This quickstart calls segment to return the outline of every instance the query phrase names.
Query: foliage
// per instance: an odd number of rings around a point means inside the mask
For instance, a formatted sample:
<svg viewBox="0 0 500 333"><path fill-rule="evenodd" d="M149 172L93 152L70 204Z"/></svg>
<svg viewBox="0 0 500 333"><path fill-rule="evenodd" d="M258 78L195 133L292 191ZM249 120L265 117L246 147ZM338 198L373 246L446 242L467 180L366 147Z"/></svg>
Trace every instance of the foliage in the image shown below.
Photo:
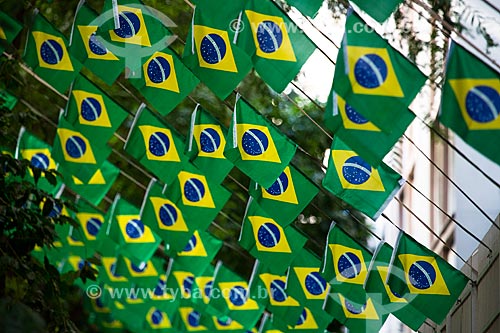
<svg viewBox="0 0 500 333"><path fill-rule="evenodd" d="M76 226L76 221L63 215L54 216L53 212L54 206L72 205L58 199L37 188L36 184L41 177L45 177L50 183L55 184L57 175L53 170L45 171L32 167L27 160L18 160L4 153L0 158L0 310L0 330L7 332L77 332L78 330L69 317L69 304L79 301L73 283L80 276L94 278L93 273L88 270L68 273L61 275L45 256L44 262L37 261L31 254L35 246L50 248L58 238L54 225L70 224ZM30 171L33 175L34 183L25 178Z"/></svg>

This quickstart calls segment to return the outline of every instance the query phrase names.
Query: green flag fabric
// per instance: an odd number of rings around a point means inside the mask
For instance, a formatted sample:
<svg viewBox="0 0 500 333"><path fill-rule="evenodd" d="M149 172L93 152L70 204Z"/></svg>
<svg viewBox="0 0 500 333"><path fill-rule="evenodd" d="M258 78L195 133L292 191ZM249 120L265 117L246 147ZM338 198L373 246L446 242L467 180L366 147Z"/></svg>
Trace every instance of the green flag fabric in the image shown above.
<svg viewBox="0 0 500 333"><path fill-rule="evenodd" d="M248 282L219 262L216 266L212 294L209 303L210 306L219 311L221 315L225 315L236 321L242 325L248 330L253 329L266 308L255 299L266 295L250 295Z"/></svg>
<svg viewBox="0 0 500 333"><path fill-rule="evenodd" d="M188 160L184 153L184 141L176 131L172 129L158 117L148 109L141 106L137 112L132 126L129 133L124 149L128 153L165 183L170 184Z"/></svg>
<svg viewBox="0 0 500 333"><path fill-rule="evenodd" d="M117 195L112 206L106 232L102 235L108 237L119 245L119 253L128 258L136 265L149 260L157 249L161 239L155 234L140 220L139 209Z"/></svg>
<svg viewBox="0 0 500 333"><path fill-rule="evenodd" d="M394 249L388 244L382 241L377 248L374 254L368 270L368 274L365 283L365 289L368 295L372 295L372 298L377 299L387 312L391 313L403 323L416 332L427 318L403 298L393 293L386 283L391 257Z"/></svg>
<svg viewBox="0 0 500 333"><path fill-rule="evenodd" d="M99 23L98 14L84 3L76 9L77 10L70 40L71 44L69 50L72 56L79 60L83 65L107 84L111 86L124 69L125 64L123 59L114 54L97 38L96 33Z"/></svg>
<svg viewBox="0 0 500 333"><path fill-rule="evenodd" d="M52 157L52 147L48 144L29 132L23 127L22 127L19 134L16 150L15 157L19 159L25 159L29 160L31 166L44 170L58 169L56 163ZM37 186L48 193L55 195L61 188L62 184L58 179L56 184L52 185L45 177L41 177L38 181ZM30 169L30 174L24 179L29 179L33 182L34 181L32 173Z"/></svg>
<svg viewBox="0 0 500 333"><path fill-rule="evenodd" d="M414 307L437 324L440 325L446 317L449 312L468 283L468 278L461 272L452 267L449 263L433 252L417 242L411 237L400 231L399 237L392 256L389 268L389 275L387 283L391 290L404 298Z"/></svg>
<svg viewBox="0 0 500 333"><path fill-rule="evenodd" d="M388 316L383 314L383 308L369 296L364 302L356 302L343 295L340 293L331 293L327 298L325 304L325 311L348 328L350 332L363 333L379 332Z"/></svg>
<svg viewBox="0 0 500 333"><path fill-rule="evenodd" d="M17 36L21 31L23 27L19 22L2 11L0 11L0 53L2 53L8 45L10 45Z"/></svg>
<svg viewBox="0 0 500 333"><path fill-rule="evenodd" d="M233 167L233 164L227 160L223 153L226 143L227 129L223 127L220 123L205 110L198 105L191 115L191 123L186 145L186 150L185 154L189 157L191 162L211 180L215 183L221 183Z"/></svg>
<svg viewBox="0 0 500 333"><path fill-rule="evenodd" d="M347 19L343 43L338 55L334 79L333 90L358 112L382 130L389 133L407 127L416 116L409 111L408 107L426 81L426 77L420 72L416 66L395 50L356 14L351 12Z"/></svg>
<svg viewBox="0 0 500 333"><path fill-rule="evenodd" d="M106 145L105 142L99 141L98 137L83 134L74 128L65 118L61 116L59 122L53 146L52 157L59 163L61 168L66 172L72 175L77 175L80 182L89 182L94 175L111 153L111 148Z"/></svg>
<svg viewBox="0 0 500 333"><path fill-rule="evenodd" d="M332 90L325 110L324 119L325 126L329 129L371 165L376 167L380 165L384 157L392 148L406 130L406 124L399 124L397 121L395 125L401 127L395 128L390 132L383 131L359 113L342 98Z"/></svg>
<svg viewBox="0 0 500 333"><path fill-rule="evenodd" d="M297 256L293 261L288 271L286 290L287 294L297 299L300 303L302 305L314 312L321 310L330 289L329 285L319 273L321 264L321 260L314 254L304 248L299 252Z"/></svg>
<svg viewBox="0 0 500 333"><path fill-rule="evenodd" d="M281 93L286 87L297 75L304 64L314 51L316 47L300 28L298 28L274 2L269 0L250 0L246 4L241 23L243 27L237 37L237 44L251 56L255 69L261 78L276 92Z"/></svg>
<svg viewBox="0 0 500 333"><path fill-rule="evenodd" d="M448 56L446 78L443 90L439 121L452 130L471 146L496 164L500 165L500 156L497 143L500 139L500 74L494 70L456 43L452 43Z"/></svg>
<svg viewBox="0 0 500 333"><path fill-rule="evenodd" d="M294 221L295 219L313 199L319 192L318 187L297 169L289 164L271 186L266 189L260 186L256 182L251 182L249 189L250 194L263 210L267 213L277 222L282 226L285 227Z"/></svg>
<svg viewBox="0 0 500 333"><path fill-rule="evenodd" d="M367 273L367 268L372 257L371 253L360 244L352 238L333 222L332 223L327 237L327 241L321 267L321 275L331 286L331 293L341 293L350 300L360 303L366 301L366 294L364 288L364 283Z"/></svg>
<svg viewBox="0 0 500 333"><path fill-rule="evenodd" d="M375 3L369 0L352 0L352 2L369 15L374 19L380 23L383 23L396 9L404 0L388 0L382 1Z"/></svg>
<svg viewBox="0 0 500 333"><path fill-rule="evenodd" d="M323 0L310 0L306 1L300 0L287 0L288 4L294 7L298 10L304 15L313 18L315 17L323 3Z"/></svg>
<svg viewBox="0 0 500 333"><path fill-rule="evenodd" d="M232 120L226 140L226 146L224 154L228 160L253 180L268 189L280 176L293 157L297 146L288 137L284 135L270 122L238 95Z"/></svg>
<svg viewBox="0 0 500 333"><path fill-rule="evenodd" d="M120 173L120 169L110 162L105 160L100 167L89 180L88 182L83 182L75 176L70 174L65 175L64 169L60 171L65 178L65 184L73 190L79 195L84 198L92 204L97 206L107 194L111 187L118 177Z"/></svg>
<svg viewBox="0 0 500 333"><path fill-rule="evenodd" d="M231 94L236 87L252 69L251 59L242 49L233 43L234 34L230 28L230 22L238 17L241 1L221 2L222 7L211 1L209 5L202 5L196 8L193 17L193 23L187 37L183 55L183 63L209 88L220 98L224 99Z"/></svg>
<svg viewBox="0 0 500 333"><path fill-rule="evenodd" d="M149 57L143 59L142 68L129 77L131 84L139 90L139 91L158 112L162 115L166 115L172 111L184 98L188 96L199 83L198 79L181 61L175 52L168 48L164 48L155 52Z"/></svg>
<svg viewBox="0 0 500 333"><path fill-rule="evenodd" d="M66 110L66 119L73 127L76 130L87 137L96 137L105 142L109 140L129 114L120 106L109 97L100 89L83 76L79 75L73 84Z"/></svg>
<svg viewBox="0 0 500 333"><path fill-rule="evenodd" d="M376 220L399 190L404 183L402 177L388 166L383 163L376 169L362 159L359 155L337 138L335 138L332 144L331 153L329 160L327 172L323 181L323 187L329 190L336 196L371 218L371 219Z"/></svg>
<svg viewBox="0 0 500 333"><path fill-rule="evenodd" d="M80 62L70 56L67 50L67 42L64 36L49 23L42 15L37 13L34 18L28 37L23 59L28 66L32 68L34 72L58 91L64 93L78 74L82 66Z"/></svg>
<svg viewBox="0 0 500 333"><path fill-rule="evenodd" d="M283 274L287 268L303 247L308 239L292 226L282 227L265 212L250 197L247 207L239 238L239 242L242 247L249 251L252 256L261 261L262 265L267 267L274 273L279 274Z"/></svg>

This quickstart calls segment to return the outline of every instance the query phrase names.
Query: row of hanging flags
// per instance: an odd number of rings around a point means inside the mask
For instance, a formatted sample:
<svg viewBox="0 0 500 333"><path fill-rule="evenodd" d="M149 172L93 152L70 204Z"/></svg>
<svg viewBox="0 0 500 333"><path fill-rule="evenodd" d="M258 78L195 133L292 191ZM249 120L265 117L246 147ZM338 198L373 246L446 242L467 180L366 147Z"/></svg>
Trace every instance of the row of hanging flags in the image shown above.
<svg viewBox="0 0 500 333"><path fill-rule="evenodd" d="M62 94L69 89L69 102L61 115L52 147L22 128L15 155L42 169L58 168L66 185L82 198L77 201L78 213L56 206L51 214L73 215L82 227L57 226L60 239L52 248L36 249L36 256L47 255L63 272L82 268L97 250L101 257L98 279L104 294L89 301L93 321L106 331L122 330L159 332L194 331L255 331L260 319L260 332L321 332L334 318L355 332L377 332L390 312L415 331L427 318L440 324L467 284L467 278L434 253L402 232L394 249L382 242L373 254L332 223L322 260L304 248L307 238L291 224L318 193L318 187L290 163L297 146L238 94L229 130L223 127L210 113L199 106L192 113L190 130L186 140L160 117L170 113L201 81L222 99L228 96L252 67L276 92L281 92L297 73L316 47L272 1L198 1L182 59L167 46L144 52L172 35L140 1L123 0L117 5L105 0L104 13L113 13L107 22L99 22L99 16L82 1L78 8L70 44L41 14L34 15L23 59L36 73ZM348 14L346 31L336 66L334 81L325 116L325 125L335 133L323 187L375 220L404 182L401 176L381 161L415 117L407 108L426 80L419 70L372 30L354 13ZM496 142L499 137L500 75L455 43L448 55L440 121L493 161L500 164ZM141 207L136 207L117 195L106 215L96 208L121 171L107 160L111 150L106 143L130 114L78 71L84 66L110 85L128 65L131 82L156 111L142 105L136 113L123 150L153 174ZM238 243L257 259L250 280L242 277L221 264L211 265L223 242L205 231L232 195L221 183L234 166L250 177L249 198ZM379 21L384 21L401 1L386 1L373 7L365 1L352 1ZM5 49L23 27L4 13L0 13L0 38ZM109 292L120 287L152 288L151 297L129 294L119 299ZM313 16L322 1L288 1ZM171 260L167 264L153 255L162 241ZM52 193L62 192L63 184L52 185L42 180L39 186ZM141 61L130 65L121 50ZM229 29L234 19L248 29Z"/></svg>

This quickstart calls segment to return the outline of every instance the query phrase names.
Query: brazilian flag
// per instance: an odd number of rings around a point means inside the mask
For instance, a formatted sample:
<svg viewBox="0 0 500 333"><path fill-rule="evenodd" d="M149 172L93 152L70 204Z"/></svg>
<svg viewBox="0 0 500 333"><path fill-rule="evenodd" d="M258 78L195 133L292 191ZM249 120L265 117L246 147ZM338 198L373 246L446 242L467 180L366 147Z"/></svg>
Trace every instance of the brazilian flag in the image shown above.
<svg viewBox="0 0 500 333"><path fill-rule="evenodd" d="M116 55L105 46L106 43L101 42L96 34L99 23L99 15L84 2L77 10L71 35L69 52L77 59L88 69L94 74L104 81L107 85L112 85L124 69L125 64L122 58Z"/></svg>
<svg viewBox="0 0 500 333"><path fill-rule="evenodd" d="M136 72L129 76L129 80L157 111L164 116L171 112L184 98L188 96L199 83L198 79L181 61L175 52L168 48L164 48L154 52L148 57L144 58L141 68Z"/></svg>
<svg viewBox="0 0 500 333"><path fill-rule="evenodd" d="M166 197L172 200L182 212L184 219L193 225L194 229L205 230L211 222L212 222L222 209L231 196L231 192L223 186L211 181L201 172L190 163L186 163L183 169L177 175L176 179L167 188L165 192Z"/></svg>
<svg viewBox="0 0 500 333"><path fill-rule="evenodd" d="M92 204L98 206L102 200L104 198L119 175L121 170L113 164L107 160L105 160L97 171L92 176L88 182L81 181L77 176L65 173L64 169L59 170L65 177L65 184L86 200Z"/></svg>
<svg viewBox="0 0 500 333"><path fill-rule="evenodd" d="M66 110L65 115L67 121L72 124L73 128L77 130L88 137L96 136L105 143L109 140L129 114L119 105L86 78L82 75L79 75L73 84Z"/></svg>
<svg viewBox="0 0 500 333"><path fill-rule="evenodd" d="M184 141L179 134L156 115L148 109L141 107L136 114L133 125L132 125L124 148L126 152L132 156L161 180L167 184L170 184L188 160L184 153Z"/></svg>
<svg viewBox="0 0 500 333"><path fill-rule="evenodd" d="M407 127L406 124L395 123L395 126L399 126L398 128L394 127L390 133L382 130L358 112L341 97L332 90L329 97L324 116L324 122L327 128L329 129L357 153L367 162L371 165L377 167L382 163L382 160L404 133Z"/></svg>
<svg viewBox="0 0 500 333"><path fill-rule="evenodd" d="M391 313L403 323L416 332L424 322L427 317L414 307L404 298L400 295L393 292L386 282L388 276L390 263L393 250L391 246L383 241L381 241L378 246L373 256L365 283L365 289L367 294L379 297L379 303L383 305L387 312Z"/></svg>
<svg viewBox="0 0 500 333"><path fill-rule="evenodd" d="M10 45L20 32L23 27L19 22L2 11L0 11L0 53L2 53L7 46Z"/></svg>
<svg viewBox="0 0 500 333"><path fill-rule="evenodd" d="M384 308L373 299L369 297L365 300L361 302L357 302L352 300L347 296L340 293L332 293L327 296L324 308L327 313L332 316L351 331L358 333L364 333L379 332L381 329L388 315Z"/></svg>
<svg viewBox="0 0 500 333"><path fill-rule="evenodd" d="M458 44L452 43L448 57L446 79L443 90L441 108L439 119L441 123L451 129L467 143L496 164L500 165L500 156L497 143L500 139L500 74L484 63Z"/></svg>
<svg viewBox="0 0 500 333"><path fill-rule="evenodd" d="M144 328L143 332L165 332L174 331L173 322L175 310L172 306L168 307L171 309L165 309L155 306L151 306L151 307L146 314Z"/></svg>
<svg viewBox="0 0 500 333"><path fill-rule="evenodd" d="M306 249L302 249L292 263L288 271L286 290L287 294L298 300L302 305L307 307L313 311L320 311L322 307L330 289L330 285L326 281L320 274L321 260L313 253Z"/></svg>
<svg viewBox="0 0 500 333"><path fill-rule="evenodd" d="M377 169L373 167L349 147L342 142L339 138L335 138L332 143L331 154L329 160L327 172L323 181L323 186L338 197L358 210L364 213L372 219L376 220L399 190L404 183L402 177L383 162Z"/></svg>
<svg viewBox="0 0 500 333"><path fill-rule="evenodd" d="M191 116L191 122L189 134L187 138L186 149L185 155L189 156L191 162L211 180L215 183L221 183L233 167L232 163L225 158L224 154L224 150L226 143L227 129L220 124L213 116L199 105L197 105Z"/></svg>
<svg viewBox="0 0 500 333"><path fill-rule="evenodd" d="M85 243L88 249L94 250L98 244L98 236L101 231L102 228L105 223L105 215L99 209L83 200L78 199L77 203L77 211L75 214L75 218L78 222L79 228L74 228L72 232L78 239Z"/></svg>
<svg viewBox="0 0 500 333"><path fill-rule="evenodd" d="M195 275L188 269L177 264L175 260L171 258L168 265L166 279L166 287L169 292L176 298L180 300L180 305L191 305L192 294L197 297L199 296L193 294L193 288L195 280Z"/></svg>
<svg viewBox="0 0 500 333"><path fill-rule="evenodd" d="M226 147L224 153L227 159L243 172L260 185L266 188L272 186L288 165L292 159L295 153L297 145L293 142L249 104L238 95L233 116L233 117L226 140Z"/></svg>
<svg viewBox="0 0 500 333"><path fill-rule="evenodd" d="M52 157L52 147L47 143L37 137L29 132L23 127L22 127L19 134L15 156L18 159L27 159L32 167L40 169L44 171L49 170L57 170L57 165L55 161ZM38 180L37 187L51 194L55 195L61 189L62 183L59 178L55 185L50 184L46 178L42 177ZM34 182L32 171L30 170L26 178L33 182Z"/></svg>
<svg viewBox="0 0 500 333"><path fill-rule="evenodd" d="M298 321L303 309L303 307L300 302L293 297L287 294L286 289L287 278L285 275L275 274L271 273L265 265L261 265L258 259L256 260L251 278L250 293L252 295L258 295L259 292L266 291L266 297L258 297L256 301L263 305L275 316L280 317L284 321L290 320L293 325Z"/></svg>
<svg viewBox="0 0 500 333"><path fill-rule="evenodd" d="M164 187L159 184L155 179L152 179L149 185L143 201L140 215L142 220L160 237L165 241L169 253L176 253L182 250L196 229L201 228L206 229L210 222L208 221L202 224L197 220L189 220L185 219L184 215L180 208L176 204L177 200L167 197L164 192Z"/></svg>
<svg viewBox="0 0 500 333"><path fill-rule="evenodd" d="M149 260L157 249L161 241L159 237L151 231L151 229L140 220L139 209L117 195L110 210L108 223L110 224L103 235L108 237L113 241L119 245L118 252L131 260L134 264L138 265Z"/></svg>
<svg viewBox="0 0 500 333"><path fill-rule="evenodd" d="M362 10L374 19L380 23L383 23L396 9L403 1L401 0L388 0L380 1L376 3L370 0L351 0L356 5Z"/></svg>
<svg viewBox="0 0 500 333"><path fill-rule="evenodd" d="M251 56L255 69L261 78L276 92L281 93L286 87L297 75L304 64L316 49L315 45L300 28L298 28L274 2L269 0L248 0L246 4L241 23L244 27L237 37L237 44Z"/></svg>
<svg viewBox="0 0 500 333"><path fill-rule="evenodd" d="M116 269L115 273L126 278L129 281L148 288L154 286L158 282L158 278L161 273L164 272L163 265L164 261L162 259L153 257L149 260L138 263L134 263L126 257L119 255L116 262Z"/></svg>
<svg viewBox="0 0 500 333"><path fill-rule="evenodd" d="M61 116L59 122L54 141L52 153L54 160L58 162L65 173L77 176L81 182L89 182L111 153L111 148L94 136L87 134L85 135L75 128L65 118Z"/></svg>
<svg viewBox="0 0 500 333"><path fill-rule="evenodd" d="M216 238L206 231L195 230L189 241L185 245L182 251L178 252L175 258L176 264L189 270L197 276L204 272L223 245L223 241Z"/></svg>
<svg viewBox="0 0 500 333"><path fill-rule="evenodd" d="M214 284L214 279L215 267L210 264L205 267L204 271L199 274L195 278L194 283L192 287L192 293L198 296L191 300L195 309L201 312L214 313L218 313L218 311L209 306L210 298L212 295Z"/></svg>
<svg viewBox="0 0 500 333"><path fill-rule="evenodd" d="M249 193L264 211L265 211L282 226L285 227L294 221L298 215L302 212L318 193L319 191L318 187L290 163L283 171L270 187L266 188L259 186L256 182L252 181L249 187Z"/></svg>
<svg viewBox="0 0 500 333"><path fill-rule="evenodd" d="M456 269L438 255L417 242L410 236L400 231L397 243L394 250L389 268L389 276L387 280L387 284L391 290L401 296L411 305L439 325L442 323L464 289L467 285L468 279L462 272Z"/></svg>
<svg viewBox="0 0 500 333"><path fill-rule="evenodd" d="M247 207L239 239L239 242L242 247L249 251L252 256L259 260L274 273L280 274L284 273L287 268L303 247L308 239L292 226L283 227L273 219L265 212L250 197Z"/></svg>
<svg viewBox="0 0 500 333"><path fill-rule="evenodd" d="M250 295L249 286L247 281L223 265L220 261L216 267L213 285L212 296L209 301L208 305L219 311L220 314L227 316L241 324L245 329L249 330L253 329L266 308L254 299L260 295Z"/></svg>
<svg viewBox="0 0 500 333"><path fill-rule="evenodd" d="M133 72L139 70L145 60L150 57L156 52L161 50L167 45L173 41L171 34L167 31L167 26L173 26L174 22L170 21L166 16L155 10L152 7L146 6L139 0L121 0L117 2L110 0L105 0L101 14L98 18L97 40L110 52L119 58L123 58L125 62L125 66Z"/></svg>
<svg viewBox="0 0 500 333"><path fill-rule="evenodd" d="M220 98L224 99L231 94L236 87L252 69L252 63L250 58L234 41L234 29L230 28L231 22L239 17L243 1L224 1L216 0L203 5L197 6L194 13L191 27L187 37L183 55L183 63L209 88Z"/></svg>
<svg viewBox="0 0 500 333"><path fill-rule="evenodd" d="M347 18L344 38L342 46L338 54L333 86L333 90L346 101L345 102L383 131L391 133L407 127L416 116L409 111L408 107L426 81L426 77L419 71L417 67L389 45L389 43L377 34L355 13L351 13Z"/></svg>
<svg viewBox="0 0 500 333"><path fill-rule="evenodd" d="M328 233L326 246L321 267L321 275L331 286L331 292L336 293L340 293L352 300L356 302L362 302L366 300L366 293L364 289L364 282L368 272L367 268L372 258L372 254L335 224L333 221Z"/></svg>
<svg viewBox="0 0 500 333"><path fill-rule="evenodd" d="M201 313L190 306L181 306L178 310L176 325L177 331L186 332L213 332L213 326L210 314Z"/></svg>
<svg viewBox="0 0 500 333"><path fill-rule="evenodd" d="M82 66L80 62L72 57L68 52L67 47L67 42L64 36L47 21L42 15L37 13L33 19L33 22L29 32L26 47L23 58L27 65L32 68L34 72L53 87L60 93L64 93L78 74Z"/></svg>

